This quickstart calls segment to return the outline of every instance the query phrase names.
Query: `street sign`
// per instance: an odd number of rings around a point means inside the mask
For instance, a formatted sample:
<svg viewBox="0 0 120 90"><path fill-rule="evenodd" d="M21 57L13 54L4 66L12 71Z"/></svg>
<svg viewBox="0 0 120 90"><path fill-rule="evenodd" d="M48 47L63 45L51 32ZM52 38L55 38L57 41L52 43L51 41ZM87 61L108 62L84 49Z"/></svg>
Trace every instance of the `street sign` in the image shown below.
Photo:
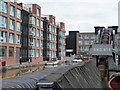
<svg viewBox="0 0 120 90"><path fill-rule="evenodd" d="M94 55L110 55L111 57L112 53L112 45L106 44L93 44L91 49L90 50L91 54Z"/></svg>

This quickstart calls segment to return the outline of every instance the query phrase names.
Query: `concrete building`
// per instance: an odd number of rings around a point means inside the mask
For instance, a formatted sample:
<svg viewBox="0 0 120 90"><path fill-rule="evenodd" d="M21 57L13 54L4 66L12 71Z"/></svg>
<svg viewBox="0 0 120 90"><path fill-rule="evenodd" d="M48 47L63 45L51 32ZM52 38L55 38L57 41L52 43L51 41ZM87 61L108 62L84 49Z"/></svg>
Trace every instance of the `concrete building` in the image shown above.
<svg viewBox="0 0 120 90"><path fill-rule="evenodd" d="M57 41L56 38L57 34L56 30L57 28L55 16L51 15L47 15L43 17L44 21L43 25L44 27L43 26L44 30L43 34L44 40L44 44L43 45L44 49L43 53L44 61L48 60L47 61L54 59L56 59L56 50L57 52L56 45Z"/></svg>
<svg viewBox="0 0 120 90"><path fill-rule="evenodd" d="M66 56L65 51L65 44L66 46L65 41L65 26L64 22L61 22L57 23L57 44L56 48L57 50L56 54L59 61L60 60L62 59Z"/></svg>
<svg viewBox="0 0 120 90"><path fill-rule="evenodd" d="M21 41L20 37L21 39L21 23L22 21L21 16L21 12L22 8L21 6L16 3L18 2L8 2L4 0L1 0L0 3L1 3L0 12L0 56L1 60L4 60L8 66L8 64L11 64L19 63L20 55Z"/></svg>
<svg viewBox="0 0 120 90"><path fill-rule="evenodd" d="M90 46L91 45L95 43L96 36L94 32L82 32L84 33L80 33L79 36L79 46L80 54L81 54L86 56L88 53Z"/></svg>
<svg viewBox="0 0 120 90"><path fill-rule="evenodd" d="M79 54L79 31L69 31L69 35L67 36L66 37L66 56L70 56L70 54L74 55L75 53L76 55Z"/></svg>

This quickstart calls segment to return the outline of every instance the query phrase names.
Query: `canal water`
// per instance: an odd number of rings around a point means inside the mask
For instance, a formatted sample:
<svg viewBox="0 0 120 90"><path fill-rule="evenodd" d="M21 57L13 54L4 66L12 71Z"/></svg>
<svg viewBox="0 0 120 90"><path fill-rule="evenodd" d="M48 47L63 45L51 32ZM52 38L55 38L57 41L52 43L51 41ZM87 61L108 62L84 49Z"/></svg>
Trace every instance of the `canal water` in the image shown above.
<svg viewBox="0 0 120 90"><path fill-rule="evenodd" d="M0 72L0 76L3 77L0 79L5 79L3 80L8 79L9 79L16 76L24 74L31 73L37 71L43 70L43 66L29 66L24 68L10 69L6 70L2 70L2 72Z"/></svg>

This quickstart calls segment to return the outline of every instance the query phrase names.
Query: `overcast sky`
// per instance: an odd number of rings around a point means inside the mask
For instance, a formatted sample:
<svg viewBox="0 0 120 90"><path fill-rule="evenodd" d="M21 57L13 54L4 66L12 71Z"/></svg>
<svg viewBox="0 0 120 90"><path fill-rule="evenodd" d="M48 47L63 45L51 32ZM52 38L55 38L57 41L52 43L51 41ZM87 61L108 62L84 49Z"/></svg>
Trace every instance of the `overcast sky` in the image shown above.
<svg viewBox="0 0 120 90"><path fill-rule="evenodd" d="M63 21L61 22L65 22L66 28L66 34L68 34L68 31L77 30L81 32L89 32L89 31L93 32L94 30L94 26L109 26L118 25L118 1L120 0L58 0L60 1L54 0L20 0L21 2L26 3L36 3L40 5L42 9L42 14L45 15L54 15L56 17L56 21L58 22Z"/></svg>

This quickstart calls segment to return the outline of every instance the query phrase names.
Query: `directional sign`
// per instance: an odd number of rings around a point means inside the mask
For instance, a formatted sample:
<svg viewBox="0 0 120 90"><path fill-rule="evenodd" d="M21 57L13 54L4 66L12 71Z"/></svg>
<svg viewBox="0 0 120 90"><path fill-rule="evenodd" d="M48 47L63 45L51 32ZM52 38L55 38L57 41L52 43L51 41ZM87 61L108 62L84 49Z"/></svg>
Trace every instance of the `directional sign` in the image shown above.
<svg viewBox="0 0 120 90"><path fill-rule="evenodd" d="M90 51L92 55L112 55L112 45L106 44L93 44L91 50Z"/></svg>

